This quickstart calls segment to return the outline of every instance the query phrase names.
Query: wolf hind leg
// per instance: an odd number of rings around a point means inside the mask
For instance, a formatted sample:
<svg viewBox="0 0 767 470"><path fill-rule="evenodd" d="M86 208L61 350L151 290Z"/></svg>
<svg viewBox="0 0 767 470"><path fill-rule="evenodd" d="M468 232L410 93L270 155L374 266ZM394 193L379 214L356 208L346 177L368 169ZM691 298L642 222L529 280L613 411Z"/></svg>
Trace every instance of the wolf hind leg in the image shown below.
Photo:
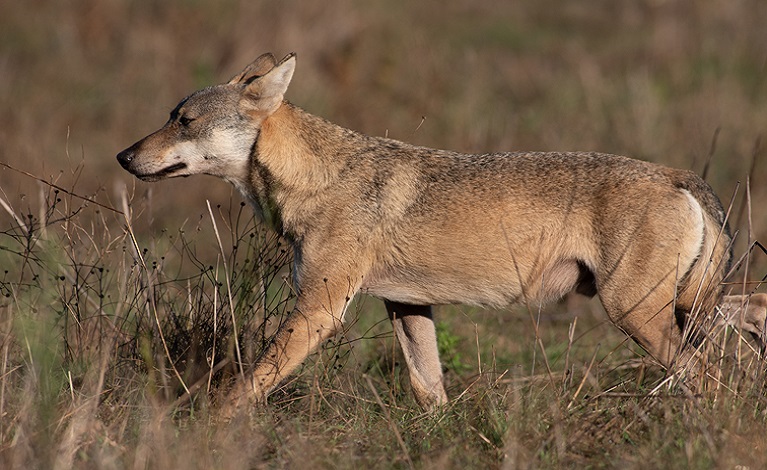
<svg viewBox="0 0 767 470"><path fill-rule="evenodd" d="M438 352L436 333L432 317L431 306L412 305L389 301L385 301L386 308L392 322L396 337L402 349L408 369L412 389L417 402L424 410L431 410L447 403L448 399L442 382L443 378Z"/></svg>
<svg viewBox="0 0 767 470"><path fill-rule="evenodd" d="M633 339L666 368L670 367L677 357L683 343L682 331L675 310L675 280L671 272L667 272L658 282L636 282L642 278L641 273L627 268L632 263L624 263L614 274L610 281L599 286L600 299L611 321Z"/></svg>
<svg viewBox="0 0 767 470"><path fill-rule="evenodd" d="M720 305L723 316L718 319L722 322L741 330L749 332L759 343L760 347L765 348L765 325L767 322L767 294L761 293L750 295L725 295Z"/></svg>

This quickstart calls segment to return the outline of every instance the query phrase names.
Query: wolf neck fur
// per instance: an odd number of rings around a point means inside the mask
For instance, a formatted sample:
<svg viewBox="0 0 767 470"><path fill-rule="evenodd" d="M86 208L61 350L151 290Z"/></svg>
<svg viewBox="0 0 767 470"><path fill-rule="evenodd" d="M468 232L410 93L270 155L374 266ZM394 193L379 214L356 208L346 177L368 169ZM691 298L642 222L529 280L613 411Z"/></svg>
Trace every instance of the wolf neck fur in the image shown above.
<svg viewBox="0 0 767 470"><path fill-rule="evenodd" d="M355 145L339 138L345 129L308 113L286 102L262 123L257 148L258 163L264 166L281 187L292 190L298 190L309 193L319 191L332 184L345 164L344 147Z"/></svg>
<svg viewBox="0 0 767 470"><path fill-rule="evenodd" d="M262 122L253 158L250 178L259 194L246 196L252 201L257 201L265 220L274 227L285 228L289 233L299 231L302 220L312 206L338 179L340 172L346 165L357 134L311 114L285 101L276 111Z"/></svg>

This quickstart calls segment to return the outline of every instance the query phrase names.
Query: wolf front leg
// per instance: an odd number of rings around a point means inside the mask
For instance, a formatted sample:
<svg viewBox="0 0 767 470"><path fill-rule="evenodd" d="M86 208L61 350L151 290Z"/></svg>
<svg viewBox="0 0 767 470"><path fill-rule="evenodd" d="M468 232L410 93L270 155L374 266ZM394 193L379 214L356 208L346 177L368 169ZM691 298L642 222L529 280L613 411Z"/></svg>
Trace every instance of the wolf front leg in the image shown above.
<svg viewBox="0 0 767 470"><path fill-rule="evenodd" d="M245 383L238 384L232 393L230 407L237 409L246 402L263 402L268 394L286 377L294 370L324 341L336 334L341 328L345 311L358 286L348 281L347 279L332 280L327 278L321 278L302 287L295 307L278 329L270 344L260 356L253 368L252 373L246 377Z"/></svg>
<svg viewBox="0 0 767 470"><path fill-rule="evenodd" d="M416 400L421 407L426 410L431 410L447 403L448 399L444 389L442 371L438 353L437 339L430 306L411 305L389 301L385 301L386 308L392 322L396 337L402 349L408 369L412 389Z"/></svg>

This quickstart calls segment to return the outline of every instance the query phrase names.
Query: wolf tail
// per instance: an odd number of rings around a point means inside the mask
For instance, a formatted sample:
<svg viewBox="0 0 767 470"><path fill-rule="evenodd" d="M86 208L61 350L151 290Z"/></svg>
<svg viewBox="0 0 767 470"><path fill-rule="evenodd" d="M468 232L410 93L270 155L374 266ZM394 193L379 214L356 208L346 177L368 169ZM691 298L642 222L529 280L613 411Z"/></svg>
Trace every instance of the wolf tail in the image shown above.
<svg viewBox="0 0 767 470"><path fill-rule="evenodd" d="M692 172L675 170L671 176L675 187L685 190L699 203L702 209L704 225L702 246L698 257L681 281L677 296L677 310L694 315L698 312L709 313L720 300L722 295L722 283L730 268L732 258L731 245L731 237L724 209L710 186L701 178Z"/></svg>

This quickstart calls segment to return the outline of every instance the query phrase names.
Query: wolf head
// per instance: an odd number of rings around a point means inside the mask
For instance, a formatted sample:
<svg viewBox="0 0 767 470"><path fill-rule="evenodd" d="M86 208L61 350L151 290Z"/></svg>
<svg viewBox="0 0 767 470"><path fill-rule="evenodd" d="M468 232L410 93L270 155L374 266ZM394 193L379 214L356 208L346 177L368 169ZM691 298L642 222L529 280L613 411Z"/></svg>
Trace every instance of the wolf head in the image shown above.
<svg viewBox="0 0 767 470"><path fill-rule="evenodd" d="M186 97L171 111L169 119L163 127L119 153L116 158L123 168L144 181L155 181L166 178L199 174L209 174L233 181L243 181L248 175L250 158L257 139L261 123L280 107L295 68L295 54L289 54L278 63L272 54L267 53L259 57L227 83L202 89Z"/></svg>

